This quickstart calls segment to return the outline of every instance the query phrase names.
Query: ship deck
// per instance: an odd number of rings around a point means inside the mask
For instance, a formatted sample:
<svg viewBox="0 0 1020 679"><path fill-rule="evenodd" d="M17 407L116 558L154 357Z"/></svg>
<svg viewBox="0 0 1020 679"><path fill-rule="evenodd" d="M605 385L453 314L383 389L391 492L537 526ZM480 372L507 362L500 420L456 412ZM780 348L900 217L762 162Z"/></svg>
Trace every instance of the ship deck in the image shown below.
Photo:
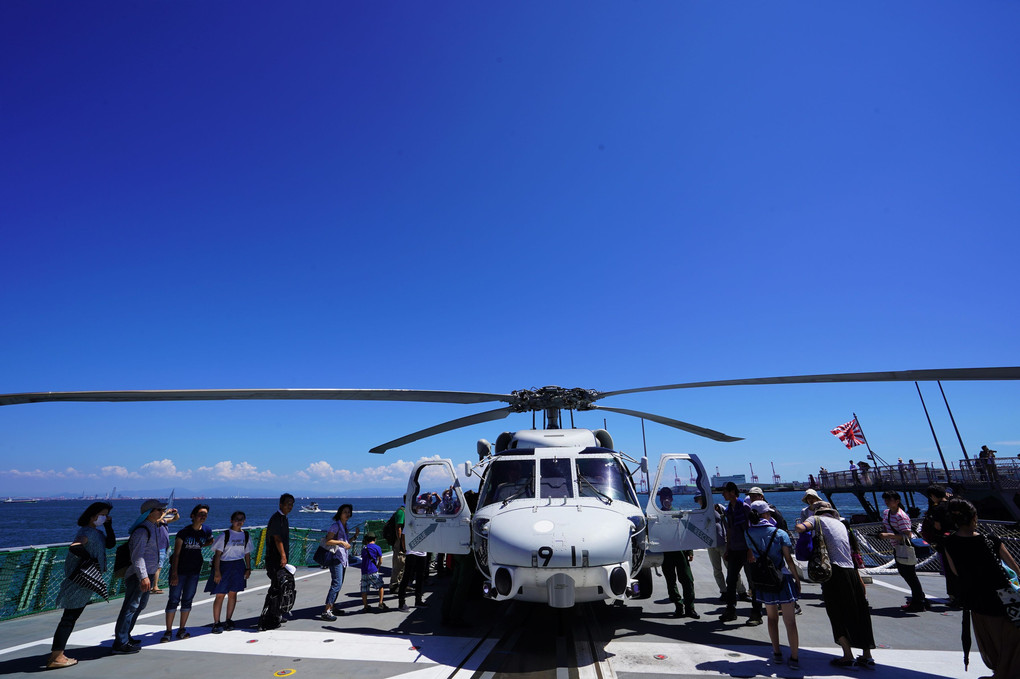
<svg viewBox="0 0 1020 679"><path fill-rule="evenodd" d="M944 579L936 574L920 575L933 610L914 615L899 611L908 590L899 576L875 576L868 588L877 647L875 670L840 669L828 663L840 653L833 641L817 584L805 583L802 594L803 614L797 617L801 646L799 671L766 662L771 655L766 624L752 628L742 624L751 605L740 603L738 622L719 623L722 608L706 551L698 551L693 564L700 620L672 618L663 578L656 574L652 598L629 601L625 606L583 605L561 612L542 605L473 600L468 611L469 629L451 629L440 625L440 605L449 580L431 575L425 592L426 607L398 613L395 594L387 593L388 612L361 613L358 569L349 570L336 606L347 613L331 623L316 620L329 583L327 572L315 568L298 571L294 619L277 630L259 632L254 628L269 584L262 570L253 574L249 588L238 597L234 631L211 635L211 596L199 592L189 622L190 639L161 644L166 594L152 596L133 633L144 644L140 654L111 656L112 629L121 601L88 605L70 639L66 654L79 660L79 665L56 671L69 676L109 678L214 676L229 677L312 677L357 676L361 679L502 679L509 676L536 679L633 679L713 677L826 677L859 676L905 679L981 676L984 668L975 643L971 653L971 672L964 673L960 636L962 614L944 606ZM0 676L21 677L43 672L60 610L0 623ZM785 631L780 623L784 654L788 656Z"/></svg>

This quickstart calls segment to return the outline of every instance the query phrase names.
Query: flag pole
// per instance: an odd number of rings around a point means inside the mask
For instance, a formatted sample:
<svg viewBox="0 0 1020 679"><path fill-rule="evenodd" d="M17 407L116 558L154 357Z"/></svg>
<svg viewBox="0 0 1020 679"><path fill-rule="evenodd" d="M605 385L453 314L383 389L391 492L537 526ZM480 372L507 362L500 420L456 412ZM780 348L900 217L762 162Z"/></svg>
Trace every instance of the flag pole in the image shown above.
<svg viewBox="0 0 1020 679"><path fill-rule="evenodd" d="M917 382L915 380L915 388L916 388L932 433L941 460L944 468L947 474L947 478L949 478L949 470L931 420Z"/></svg>
<svg viewBox="0 0 1020 679"><path fill-rule="evenodd" d="M869 458L875 462L879 462L886 464L884 460L883 460L878 456L870 449L870 445L865 434L864 435L863 429L860 424L859 418L856 413L852 413L853 416L858 428L860 429L862 437L869 452Z"/></svg>
<svg viewBox="0 0 1020 679"><path fill-rule="evenodd" d="M954 417L943 389L940 381L937 381L939 387L948 411L962 450L966 461L970 460L968 455Z"/></svg>

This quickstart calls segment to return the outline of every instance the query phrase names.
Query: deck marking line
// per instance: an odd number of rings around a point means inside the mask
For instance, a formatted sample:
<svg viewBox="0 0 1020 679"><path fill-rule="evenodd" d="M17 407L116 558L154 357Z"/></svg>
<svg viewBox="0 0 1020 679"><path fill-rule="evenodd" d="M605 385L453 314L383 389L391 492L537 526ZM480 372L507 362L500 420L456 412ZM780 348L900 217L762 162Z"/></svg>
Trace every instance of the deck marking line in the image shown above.
<svg viewBox="0 0 1020 679"><path fill-rule="evenodd" d="M31 642L27 642L16 646L0 649L0 655L15 652L38 645L52 644L52 636L46 638ZM139 616L139 620L157 616L165 616L165 611L161 609L150 613L146 613ZM215 595L204 599L194 601L192 607L212 603L215 599ZM295 581L322 575L328 573L328 571L321 571L300 576L295 578ZM245 589L244 592L254 592L268 589L270 584ZM113 623L104 623L95 627L106 627ZM89 631L94 628L87 628L81 632ZM109 638L112 638L112 633Z"/></svg>

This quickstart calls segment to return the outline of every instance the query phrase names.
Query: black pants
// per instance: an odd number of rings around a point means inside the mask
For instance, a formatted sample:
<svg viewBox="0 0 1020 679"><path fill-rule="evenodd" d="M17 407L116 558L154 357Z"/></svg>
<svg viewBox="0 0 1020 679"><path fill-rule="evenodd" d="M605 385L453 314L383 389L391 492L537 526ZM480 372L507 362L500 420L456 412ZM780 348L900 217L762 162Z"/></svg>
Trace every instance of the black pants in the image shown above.
<svg viewBox="0 0 1020 679"><path fill-rule="evenodd" d="M736 604L736 588L742 571L744 571L747 579L749 592L752 597L752 617L761 617L762 606L758 599L754 590L750 573L746 572L748 564L746 547L728 551L726 559L726 567L727 571L726 578L726 605L729 610L735 610Z"/></svg>
<svg viewBox="0 0 1020 679"><path fill-rule="evenodd" d="M905 565L897 562L896 565L897 570L911 589L912 605L922 606L925 600L925 595L917 574L915 565Z"/></svg>
<svg viewBox="0 0 1020 679"><path fill-rule="evenodd" d="M424 584L428 561L427 556L420 556L409 553L406 556L403 576L401 578L398 590L398 598L400 607L405 605L405 601L407 588L412 579L415 581L415 602L417 606L422 603Z"/></svg>
<svg viewBox="0 0 1020 679"><path fill-rule="evenodd" d="M66 647L68 639L78 619L84 610L84 606L80 608L71 608L65 609L55 632L51 648L51 652L63 651Z"/></svg>
<svg viewBox="0 0 1020 679"><path fill-rule="evenodd" d="M662 571L666 582L667 592L672 603L677 606L683 605L692 606L695 599L693 578L686 552L682 551L665 552L662 567ZM683 593L682 598L677 588L678 580Z"/></svg>

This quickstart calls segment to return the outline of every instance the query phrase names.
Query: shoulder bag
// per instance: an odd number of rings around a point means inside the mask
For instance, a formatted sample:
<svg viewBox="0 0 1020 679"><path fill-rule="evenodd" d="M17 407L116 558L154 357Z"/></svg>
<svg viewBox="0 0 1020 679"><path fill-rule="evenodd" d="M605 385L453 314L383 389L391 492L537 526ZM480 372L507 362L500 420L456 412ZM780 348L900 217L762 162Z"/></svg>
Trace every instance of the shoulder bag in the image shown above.
<svg viewBox="0 0 1020 679"><path fill-rule="evenodd" d="M894 555L896 563L903 565L910 566L916 565L918 561L914 547L909 538L909 533L905 534L899 532L895 527L890 516L888 520L890 528L900 537L902 541L894 546Z"/></svg>
<svg viewBox="0 0 1020 679"><path fill-rule="evenodd" d="M1015 627L1020 628L1020 590L1014 582L1016 575L1010 568L1003 563L994 549L994 545L988 537L984 535L984 542L993 558L998 565L1007 583L1005 587L995 590L998 597L1003 605L1005 615Z"/></svg>
<svg viewBox="0 0 1020 679"><path fill-rule="evenodd" d="M832 567L821 518L815 515L811 557L808 563L808 575L811 581L819 583L827 582L832 577Z"/></svg>
<svg viewBox="0 0 1020 679"><path fill-rule="evenodd" d="M69 576L69 580L82 587L96 593L105 600L109 601L107 585L104 575L99 567L99 563L94 557L81 558L78 563Z"/></svg>

